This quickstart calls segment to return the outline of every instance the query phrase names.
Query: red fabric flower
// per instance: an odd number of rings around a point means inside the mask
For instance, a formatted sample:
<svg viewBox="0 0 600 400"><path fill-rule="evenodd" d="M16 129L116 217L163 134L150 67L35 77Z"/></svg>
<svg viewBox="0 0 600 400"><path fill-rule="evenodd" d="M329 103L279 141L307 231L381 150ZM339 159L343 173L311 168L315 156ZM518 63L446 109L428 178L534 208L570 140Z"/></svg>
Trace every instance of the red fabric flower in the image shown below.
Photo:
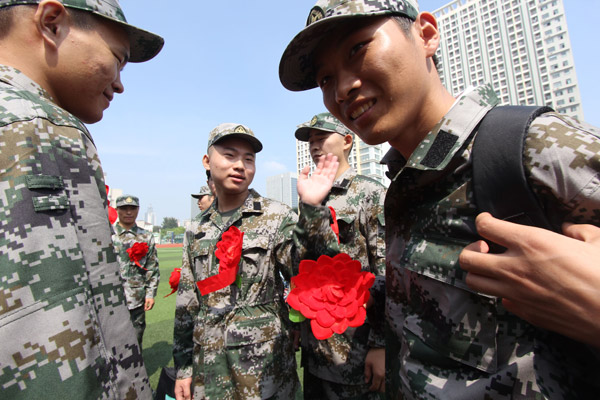
<svg viewBox="0 0 600 400"><path fill-rule="evenodd" d="M135 242L131 247L126 250L129 255L130 261L134 262L137 266L145 270L148 270L141 266L139 262L148 252L149 248L147 243L143 242Z"/></svg>
<svg viewBox="0 0 600 400"><path fill-rule="evenodd" d="M110 200L107 199L109 221L111 225L115 223L118 218L117 210L114 208L110 206ZM109 186L107 185L105 185L106 191L108 196L109 189Z"/></svg>
<svg viewBox="0 0 600 400"><path fill-rule="evenodd" d="M200 291L201 295L206 295L210 293L221 289L230 285L235 282L239 267L239 263L241 259L242 249L243 233L236 226L231 226L227 231L223 233L221 239L217 244L217 249L214 254L219 260L219 273L197 282L196 283Z"/></svg>
<svg viewBox="0 0 600 400"><path fill-rule="evenodd" d="M324 255L315 260L302 260L299 267L299 274L291 278L292 289L286 300L292 308L299 311L307 318L311 319L311 328L314 335L317 339L322 340L331 337L334 333L341 334L349 327L358 327L364 323L366 315L365 305L370 296L369 289L373 285L375 277L372 273L361 270L361 262L351 259L348 254L341 253L332 258Z"/></svg>
<svg viewBox="0 0 600 400"><path fill-rule="evenodd" d="M174 268L174 269L171 274L169 279L169 283L171 288L172 289L170 293L164 296L165 298L169 296L177 291L180 279L181 272L181 268Z"/></svg>

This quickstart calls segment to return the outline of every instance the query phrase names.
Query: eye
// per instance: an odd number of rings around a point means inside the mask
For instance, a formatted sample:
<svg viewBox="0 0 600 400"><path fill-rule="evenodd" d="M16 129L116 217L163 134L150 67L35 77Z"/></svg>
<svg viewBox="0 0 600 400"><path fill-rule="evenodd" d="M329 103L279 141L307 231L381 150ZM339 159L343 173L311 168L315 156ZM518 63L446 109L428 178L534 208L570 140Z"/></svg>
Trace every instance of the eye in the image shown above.
<svg viewBox="0 0 600 400"><path fill-rule="evenodd" d="M317 83L320 88L324 88L330 80L330 77L328 76L324 76L320 78L319 78L317 82Z"/></svg>
<svg viewBox="0 0 600 400"><path fill-rule="evenodd" d="M366 45L366 42L360 42L352 47L350 51L350 57L354 56L357 53Z"/></svg>

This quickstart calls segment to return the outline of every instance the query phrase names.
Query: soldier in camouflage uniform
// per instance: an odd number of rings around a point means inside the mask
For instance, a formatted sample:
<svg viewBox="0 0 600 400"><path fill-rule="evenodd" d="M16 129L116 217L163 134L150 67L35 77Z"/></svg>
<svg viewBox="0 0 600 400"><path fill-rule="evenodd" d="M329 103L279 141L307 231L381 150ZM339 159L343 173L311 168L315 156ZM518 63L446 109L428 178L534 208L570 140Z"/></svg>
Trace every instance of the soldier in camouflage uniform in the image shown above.
<svg viewBox="0 0 600 400"><path fill-rule="evenodd" d="M145 313L153 308L160 278L159 262L152 232L148 231L137 226L136 221L139 210L139 199L135 196L126 195L117 197L116 206L119 220L114 224L113 243L119 260L120 272L123 282L127 304L132 322L135 329L140 347L142 347L143 334L146 326ZM146 255L137 262L132 261L127 251L136 243L145 243L149 246Z"/></svg>
<svg viewBox="0 0 600 400"><path fill-rule="evenodd" d="M197 204L200 211L204 211L206 209L213 203L214 197L212 192L209 186L201 186L199 193L190 195L194 198L198 200Z"/></svg>
<svg viewBox="0 0 600 400"><path fill-rule="evenodd" d="M421 13L408 1L330 1L319 1L311 12L307 27L294 38L284 53L280 65L280 80L289 90L304 90L320 86L327 109L369 144L389 142L393 147L385 157L392 182L385 199L386 237L386 316L390 330L386 340L386 393L389 398L467 398L471 399L538 398L590 398L598 394L600 370L598 353L582 343L537 327L508 311L500 299L477 291L467 285L465 271L460 268L458 258L464 246L481 238L473 230L478 210L473 198L471 152L479 121L499 102L491 87L469 88L456 99L442 87L433 59L440 38L435 19L430 13ZM596 190L600 161L600 142L597 129L551 111L540 116L531 123L523 153L524 166L528 180L555 229L564 221L600 225L600 191Z"/></svg>
<svg viewBox="0 0 600 400"><path fill-rule="evenodd" d="M298 267L300 255L305 254L307 245L318 252L337 251L337 240L327 220L297 221L298 217L289 207L279 202L264 198L249 187L255 174L255 154L262 149L262 145L249 128L239 124L227 123L218 126L210 133L207 153L203 159L204 167L210 171L216 188L216 199L210 207L193 220L184 237L183 260L176 307L173 354L177 372L176 399L189 399L191 394L197 399L224 399L233 398L256 399L288 399L301 397L287 308L283 298L284 283L282 277L288 280ZM233 225L243 233L242 254L236 279L233 284L202 295L196 283L219 274L220 263L215 254L217 244ZM327 172L325 187L333 181L332 166ZM309 243L309 235L316 243Z"/></svg>
<svg viewBox="0 0 600 400"><path fill-rule="evenodd" d="M57 1L0 0L0 146L0 205L2 226L0 240L0 390L4 399L150 399L151 391L134 330L129 319L107 216L107 197L101 165L91 135L82 122L97 122L114 94L123 92L119 71L127 61L140 62L150 59L160 51L163 41L160 37L127 24L121 9L116 0L98 1L69 0Z"/></svg>
<svg viewBox="0 0 600 400"><path fill-rule="evenodd" d="M385 289L385 269L383 204L385 187L373 179L356 173L347 160L353 145L354 134L328 112L315 115L311 120L298 126L294 136L299 140L309 142L309 150L315 164L328 153L338 156L339 164L333 186L321 203L325 209L333 206L339 229L340 251L349 254L351 258L360 261L364 269L376 275L376 283L371 290L373 297L381 299L380 309L384 306L382 297ZM378 318L378 324L367 322L359 328L348 328L344 334L335 334L326 340L317 340L313 334L307 320L301 324L302 363L304 367L304 399L346 399L359 398L363 399L380 398L381 394L376 393L384 384L385 357L384 352L383 318Z"/></svg>

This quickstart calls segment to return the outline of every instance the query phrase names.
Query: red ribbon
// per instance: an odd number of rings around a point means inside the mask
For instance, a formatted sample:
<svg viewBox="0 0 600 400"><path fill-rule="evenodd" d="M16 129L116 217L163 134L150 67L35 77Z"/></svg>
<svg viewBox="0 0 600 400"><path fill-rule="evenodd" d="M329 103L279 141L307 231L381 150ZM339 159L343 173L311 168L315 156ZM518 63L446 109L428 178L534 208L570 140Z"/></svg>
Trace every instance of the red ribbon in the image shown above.
<svg viewBox="0 0 600 400"><path fill-rule="evenodd" d="M333 207L329 206L328 208L330 209L331 213L332 220L331 227L334 232L336 235L338 241L338 245L340 243L339 234L339 227L336 216L336 213Z"/></svg>
<svg viewBox="0 0 600 400"><path fill-rule="evenodd" d="M221 240L217 244L217 249L214 254L219 260L219 273L202 280L195 283L203 296L226 287L235 282L239 267L239 263L241 259L243 237L244 233L234 226L231 226L227 231L223 233Z"/></svg>

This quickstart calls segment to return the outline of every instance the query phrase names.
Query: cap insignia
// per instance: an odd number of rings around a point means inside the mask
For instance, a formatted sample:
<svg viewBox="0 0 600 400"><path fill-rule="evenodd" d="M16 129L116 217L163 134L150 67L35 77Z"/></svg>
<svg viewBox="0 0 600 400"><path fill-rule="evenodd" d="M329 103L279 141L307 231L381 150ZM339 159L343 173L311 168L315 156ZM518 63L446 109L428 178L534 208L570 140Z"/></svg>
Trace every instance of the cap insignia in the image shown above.
<svg viewBox="0 0 600 400"><path fill-rule="evenodd" d="M244 127L240 125L238 126L234 129L234 133L248 133Z"/></svg>
<svg viewBox="0 0 600 400"><path fill-rule="evenodd" d="M316 6L310 11L307 21L307 26L319 20L324 18L324 13L323 11L320 7Z"/></svg>
<svg viewBox="0 0 600 400"><path fill-rule="evenodd" d="M316 125L318 120L317 116L314 116L310 122L310 126L314 126Z"/></svg>
<svg viewBox="0 0 600 400"><path fill-rule="evenodd" d="M127 197L125 200L126 203L132 203L133 201L134 200L130 197Z"/></svg>

